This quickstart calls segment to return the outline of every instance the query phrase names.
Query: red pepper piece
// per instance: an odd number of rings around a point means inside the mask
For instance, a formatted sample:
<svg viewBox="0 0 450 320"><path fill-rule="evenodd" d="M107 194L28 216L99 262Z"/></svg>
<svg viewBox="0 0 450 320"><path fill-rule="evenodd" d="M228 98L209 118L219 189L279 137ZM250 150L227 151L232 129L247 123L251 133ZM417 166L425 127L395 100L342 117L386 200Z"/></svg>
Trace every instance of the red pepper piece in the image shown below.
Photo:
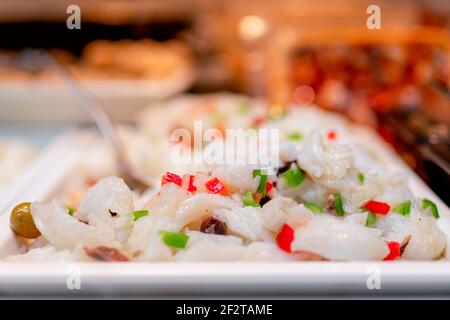
<svg viewBox="0 0 450 320"><path fill-rule="evenodd" d="M401 248L400 244L399 242L391 241L387 243L387 244L390 251L388 255L384 258L384 261L391 261L396 259L400 256Z"/></svg>
<svg viewBox="0 0 450 320"><path fill-rule="evenodd" d="M332 131L328 131L327 136L328 140L334 140L338 137L337 136L336 132L331 130Z"/></svg>
<svg viewBox="0 0 450 320"><path fill-rule="evenodd" d="M294 238L294 229L289 226L288 224L284 224L278 236L277 240L277 244L280 249L286 252L290 253L291 251L291 243L293 242Z"/></svg>
<svg viewBox="0 0 450 320"><path fill-rule="evenodd" d="M197 190L198 189L194 186L193 181L194 183L194 175L190 175L189 178L189 182L187 191L188 190L190 192L196 192Z"/></svg>
<svg viewBox="0 0 450 320"><path fill-rule="evenodd" d="M266 185L266 193L268 193L272 190L274 186L273 187L273 183L269 182L267 182Z"/></svg>
<svg viewBox="0 0 450 320"><path fill-rule="evenodd" d="M169 172L165 172L167 173L162 177L162 181L161 184L163 185L167 183L174 183L180 186L181 188L182 182L182 178L179 176L175 174Z"/></svg>
<svg viewBox="0 0 450 320"><path fill-rule="evenodd" d="M208 193L226 195L228 195L228 191L227 189L218 178L214 178L210 180L205 184L205 185L208 191Z"/></svg>
<svg viewBox="0 0 450 320"><path fill-rule="evenodd" d="M378 214L386 215L390 210L390 205L384 202L380 202L372 200L368 201L363 207L364 208L371 212Z"/></svg>
<svg viewBox="0 0 450 320"><path fill-rule="evenodd" d="M253 126L258 127L263 124L266 120L266 118L262 116L260 116L256 117L253 121Z"/></svg>

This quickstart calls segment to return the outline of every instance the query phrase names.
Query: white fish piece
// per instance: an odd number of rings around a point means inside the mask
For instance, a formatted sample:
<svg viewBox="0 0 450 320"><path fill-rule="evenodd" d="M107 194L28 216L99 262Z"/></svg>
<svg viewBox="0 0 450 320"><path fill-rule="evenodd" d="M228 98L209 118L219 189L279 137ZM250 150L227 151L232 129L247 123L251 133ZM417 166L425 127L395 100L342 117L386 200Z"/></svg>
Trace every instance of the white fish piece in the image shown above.
<svg viewBox="0 0 450 320"><path fill-rule="evenodd" d="M272 243L262 242L253 242L247 246L241 259L243 261L256 261L273 262L277 262L296 261L295 257L284 252L278 248L276 244Z"/></svg>
<svg viewBox="0 0 450 320"><path fill-rule="evenodd" d="M304 204L297 204L297 205L293 207L288 210L289 214L288 218L285 223L294 228L308 224L311 219L314 215L309 209L304 206Z"/></svg>
<svg viewBox="0 0 450 320"><path fill-rule="evenodd" d="M229 231L247 240L253 241L260 240L265 240L269 241L273 238L269 232L263 226L263 222L261 216L261 209L249 206L244 207L236 207L232 209L227 209L219 208L213 210L213 215L226 223Z"/></svg>
<svg viewBox="0 0 450 320"><path fill-rule="evenodd" d="M152 216L158 217L161 216L175 216L176 211L180 205L190 194L190 193L173 183L167 183L162 185L160 191L151 197L151 198L145 206L146 209L148 209Z"/></svg>
<svg viewBox="0 0 450 320"><path fill-rule="evenodd" d="M87 225L68 214L66 209L60 201L54 200L50 203L44 205L37 202L32 203L31 209L33 218L37 228L46 239L57 248L61 250L66 249L71 251L80 243L90 244L107 243L114 241L115 235L113 229L105 224L100 220L91 219L94 223L91 225Z"/></svg>
<svg viewBox="0 0 450 320"><path fill-rule="evenodd" d="M46 263L50 262L55 263L62 263L74 261L71 254L68 250L57 250L56 246L50 245L46 245L46 246L34 248L30 250L25 254L13 255L7 257L4 261L10 262L19 263L25 262L42 263Z"/></svg>
<svg viewBox="0 0 450 320"><path fill-rule="evenodd" d="M162 230L176 232L178 225L174 222L174 218L169 216L154 216L150 215L139 219L140 220L136 221L133 229L128 240L128 244L136 250L143 249L138 246L145 244L145 238L149 236L149 234L158 232Z"/></svg>
<svg viewBox="0 0 450 320"><path fill-rule="evenodd" d="M133 253L145 250L148 244L148 239L150 236L150 234L155 232L155 228L153 219L148 216L141 218L135 222L133 229L128 239L127 250Z"/></svg>
<svg viewBox="0 0 450 320"><path fill-rule="evenodd" d="M146 243L148 243L143 250L141 255L138 256L137 261L172 261L173 257L174 250L163 243L161 235L153 232L148 235Z"/></svg>
<svg viewBox="0 0 450 320"><path fill-rule="evenodd" d="M101 219L106 224L116 229L130 226L126 226L133 220L134 203L133 194L123 180L117 177L109 177L102 179L95 185L88 190L84 198L81 202L78 209L77 216L79 218L86 221L89 215L94 215Z"/></svg>
<svg viewBox="0 0 450 320"><path fill-rule="evenodd" d="M291 187L287 186L284 179L282 178L277 181L277 189L280 194L285 197L293 199L297 201L307 201L316 203L320 203L326 201L326 196L327 188L318 183L313 182L309 177L305 177L301 184L295 187Z"/></svg>
<svg viewBox="0 0 450 320"><path fill-rule="evenodd" d="M165 245L162 241L159 232L161 230L171 230L171 228L166 225L173 222L173 217L166 216L162 217L147 216L140 219L136 222L128 240L126 248L132 255L138 255L138 260L145 261L167 261L171 259L173 254L173 250Z"/></svg>
<svg viewBox="0 0 450 320"><path fill-rule="evenodd" d="M410 218L396 213L391 213L384 216L378 216L375 227L382 232L382 237L387 241L395 241L400 243L409 235L411 235L411 229L409 223Z"/></svg>
<svg viewBox="0 0 450 320"><path fill-rule="evenodd" d="M269 201L262 207L261 216L264 227L274 232L279 232L283 224L285 223L289 216L289 210L297 205L295 201L287 197L277 196Z"/></svg>
<svg viewBox="0 0 450 320"><path fill-rule="evenodd" d="M136 221L133 230L130 235L126 248L130 255L137 256L137 261L168 261L172 259L173 253L173 249L164 244L162 240L162 235L158 232L162 230L167 230L171 231L175 229L172 227L173 221L173 217L167 216L146 216Z"/></svg>
<svg viewBox="0 0 450 320"><path fill-rule="evenodd" d="M297 147L295 143L282 141L280 144L279 152L280 160L286 163L289 162L295 161L297 159L298 153L299 152Z"/></svg>
<svg viewBox="0 0 450 320"><path fill-rule="evenodd" d="M438 227L433 217L422 215L411 215L408 225L411 237L402 255L402 258L410 260L431 260L439 257L443 254L447 244L447 237Z"/></svg>
<svg viewBox="0 0 450 320"><path fill-rule="evenodd" d="M365 175L372 174L381 173L385 172L387 168L380 162L378 158L379 156L374 152L373 148L368 148L366 144L358 143L355 141L351 141L354 142L348 145L352 149L353 159L353 164L356 169L357 167L359 172L364 172Z"/></svg>
<svg viewBox="0 0 450 320"><path fill-rule="evenodd" d="M353 162L353 158L351 150L348 146L335 141L326 141L323 135L318 131L314 131L307 137L298 157L297 161L301 168L317 179L325 179L334 180L343 178L352 166Z"/></svg>
<svg viewBox="0 0 450 320"><path fill-rule="evenodd" d="M364 184L362 185L357 184L353 183L348 185L343 189L341 193L343 198L345 198L347 206L349 206L345 208L352 211L356 210L362 206L368 201L372 199L383 191L383 185L379 183L379 181L371 176L366 174Z"/></svg>
<svg viewBox="0 0 450 320"><path fill-rule="evenodd" d="M408 187L405 180L399 179L393 179L393 177L388 177L382 185L383 188L381 193L374 197L374 200L389 203L392 208L405 202L414 199L414 195ZM401 173L395 173L393 174L401 176Z"/></svg>
<svg viewBox="0 0 450 320"><path fill-rule="evenodd" d="M421 213L417 203L413 202L411 206L411 210L409 215L405 216L392 212L386 216L379 218L375 227L382 231L382 237L388 241L402 242L406 237L411 236L401 257L408 260L431 260L436 258L443 254L447 245L447 238L444 232L438 226L434 217Z"/></svg>
<svg viewBox="0 0 450 320"><path fill-rule="evenodd" d="M350 213L344 216L343 221L347 223L353 223L358 225L365 226L367 219L368 213L366 212L358 212L356 213Z"/></svg>
<svg viewBox="0 0 450 320"><path fill-rule="evenodd" d="M184 249L179 250L174 257L175 261L210 261L225 262L236 261L242 258L244 251L245 250L243 246L234 244L220 244L215 241L207 239L203 239L191 247Z"/></svg>
<svg viewBox="0 0 450 320"><path fill-rule="evenodd" d="M175 216L175 222L179 228L176 229L181 230L185 226L190 223L196 221L205 217L211 214L213 209L220 208L233 209L238 206L232 199L216 194L211 194L201 193L193 196L183 201L177 210Z"/></svg>
<svg viewBox="0 0 450 320"><path fill-rule="evenodd" d="M230 193L238 193L236 192L244 193L250 191L255 192L259 184L259 180L253 178L253 170L259 168L255 165L243 163L236 163L232 164L224 164L215 166L211 174L216 177L225 184L228 188Z"/></svg>
<svg viewBox="0 0 450 320"><path fill-rule="evenodd" d="M277 120L268 122L262 127L274 127L280 131L280 137L286 137L293 132L299 132L300 123L301 127L300 133L304 136L306 136L310 134L318 128L327 128L335 130L339 133L339 137L342 138L346 134L346 130L348 127L348 123L345 119L338 115L324 111L318 108L301 108L297 105L291 105L286 108L286 115L280 119L275 119ZM305 141L303 140L298 143L301 144Z"/></svg>
<svg viewBox="0 0 450 320"><path fill-rule="evenodd" d="M314 253L331 260L344 261L352 260L356 261L379 260L384 259L389 252L386 242L381 239L378 234L370 229L360 225L352 223L347 223L335 217L327 215L315 215L306 226L295 229L294 240L292 244L292 250L304 251Z"/></svg>
<svg viewBox="0 0 450 320"><path fill-rule="evenodd" d="M297 198L301 199L303 201L317 203L325 203L325 202L327 198L327 189L319 183L315 183L306 177L299 188L299 192Z"/></svg>
<svg viewBox="0 0 450 320"><path fill-rule="evenodd" d="M397 188L385 187L383 193L374 197L373 200L377 200L376 201L388 203L392 208L394 208L399 205L414 198L414 197L409 188L405 187L399 187Z"/></svg>

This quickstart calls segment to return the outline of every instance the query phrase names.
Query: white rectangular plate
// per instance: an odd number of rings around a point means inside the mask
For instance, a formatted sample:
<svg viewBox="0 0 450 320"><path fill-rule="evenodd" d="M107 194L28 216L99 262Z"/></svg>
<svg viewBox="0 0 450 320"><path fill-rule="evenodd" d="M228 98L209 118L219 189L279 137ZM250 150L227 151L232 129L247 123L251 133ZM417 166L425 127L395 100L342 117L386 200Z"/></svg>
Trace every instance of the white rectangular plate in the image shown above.
<svg viewBox="0 0 450 320"><path fill-rule="evenodd" d="M331 296L336 295L419 294L450 295L450 261L413 262L399 261L395 262L306 262L272 263L120 263L22 264L0 262L0 296L51 296L60 295L69 296L90 295L114 297L214 297L233 296L245 297L263 296L272 298L311 295ZM77 157L81 157L83 142L78 141L76 131L58 138L41 156L31 168L10 188L10 192L2 197L0 205L0 257L18 250L17 244L8 226L9 212L14 204L25 199L44 201L51 197L53 192L73 168L76 163ZM448 207L371 131L361 129L361 136L374 144L384 158L392 164L392 168L408 172L410 176L410 187L416 195L427 197L436 202L441 212L440 227L450 235L450 215Z"/></svg>

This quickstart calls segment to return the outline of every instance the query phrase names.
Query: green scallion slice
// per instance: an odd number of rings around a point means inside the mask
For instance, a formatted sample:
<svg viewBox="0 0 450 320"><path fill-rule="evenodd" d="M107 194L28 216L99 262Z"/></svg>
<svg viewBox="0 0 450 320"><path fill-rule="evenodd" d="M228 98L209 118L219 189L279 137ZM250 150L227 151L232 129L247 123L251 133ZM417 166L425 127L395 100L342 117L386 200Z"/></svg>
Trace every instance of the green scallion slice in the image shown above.
<svg viewBox="0 0 450 320"><path fill-rule="evenodd" d="M299 132L291 132L288 136L288 140L295 141L301 141L303 138L302 134Z"/></svg>
<svg viewBox="0 0 450 320"><path fill-rule="evenodd" d="M133 212L134 217L134 221L135 221L143 217L147 216L149 212L147 211L149 210L138 210Z"/></svg>
<svg viewBox="0 0 450 320"><path fill-rule="evenodd" d="M167 246L176 248L181 249L185 248L187 243L189 239L189 236L185 234L161 230L160 233L162 236L162 240Z"/></svg>
<svg viewBox="0 0 450 320"><path fill-rule="evenodd" d="M244 195L243 202L245 206L260 207L260 205L254 200L252 192L248 192Z"/></svg>
<svg viewBox="0 0 450 320"><path fill-rule="evenodd" d="M243 101L239 103L239 114L243 115L247 114L250 110L250 103L247 101Z"/></svg>
<svg viewBox="0 0 450 320"><path fill-rule="evenodd" d="M291 168L281 174L282 177L287 186L291 188L294 187L301 185L304 179L304 174L302 170L296 165L294 164Z"/></svg>
<svg viewBox="0 0 450 320"><path fill-rule="evenodd" d="M324 212L324 210L321 206L314 203L306 202L305 201L304 206L312 212L316 214L319 214Z"/></svg>
<svg viewBox="0 0 450 320"><path fill-rule="evenodd" d="M366 213L368 213L366 221L366 227L371 227L375 226L376 220L376 215L373 213L369 211Z"/></svg>
<svg viewBox="0 0 450 320"><path fill-rule="evenodd" d="M75 209L71 207L67 207L67 212L70 216L74 216L72 215L75 213Z"/></svg>
<svg viewBox="0 0 450 320"><path fill-rule="evenodd" d="M258 176L260 177L260 181L258 187L257 192L262 195L265 195L266 191L267 179L268 178L266 170L262 169L257 169L253 170L253 178L257 177Z"/></svg>
<svg viewBox="0 0 450 320"><path fill-rule="evenodd" d="M439 212L437 207L435 203L428 199L423 199L422 203L422 207L423 209L430 208L432 214L435 218L439 218Z"/></svg>
<svg viewBox="0 0 450 320"><path fill-rule="evenodd" d="M345 214L345 212L343 207L343 203L342 196L339 194L341 193L335 193L334 196L334 205L336 212L339 216L344 216Z"/></svg>
<svg viewBox="0 0 450 320"><path fill-rule="evenodd" d="M357 176L357 177L359 184L362 184L360 185L364 184L364 182L365 178L363 173L361 172L359 172Z"/></svg>
<svg viewBox="0 0 450 320"><path fill-rule="evenodd" d="M411 206L411 201L407 201L397 206L393 209L393 211L398 213L404 216L408 215L410 214Z"/></svg>

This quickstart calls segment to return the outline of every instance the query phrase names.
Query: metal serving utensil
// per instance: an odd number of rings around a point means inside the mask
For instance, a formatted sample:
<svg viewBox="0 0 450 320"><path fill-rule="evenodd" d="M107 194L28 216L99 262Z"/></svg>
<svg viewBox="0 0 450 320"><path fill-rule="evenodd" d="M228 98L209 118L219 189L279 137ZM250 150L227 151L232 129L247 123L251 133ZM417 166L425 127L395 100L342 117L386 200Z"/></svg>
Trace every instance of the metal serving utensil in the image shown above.
<svg viewBox="0 0 450 320"><path fill-rule="evenodd" d="M50 54L46 51L41 49L27 49L20 52L17 59L17 66L33 72L37 72L46 69L50 69L56 73L68 89L79 99L86 110L94 120L100 132L103 136L112 146L117 159L119 175L131 189L142 192L148 188L152 183L136 173L130 166L119 138L116 128L111 119L98 99L87 90L82 87L66 67L61 64Z"/></svg>

